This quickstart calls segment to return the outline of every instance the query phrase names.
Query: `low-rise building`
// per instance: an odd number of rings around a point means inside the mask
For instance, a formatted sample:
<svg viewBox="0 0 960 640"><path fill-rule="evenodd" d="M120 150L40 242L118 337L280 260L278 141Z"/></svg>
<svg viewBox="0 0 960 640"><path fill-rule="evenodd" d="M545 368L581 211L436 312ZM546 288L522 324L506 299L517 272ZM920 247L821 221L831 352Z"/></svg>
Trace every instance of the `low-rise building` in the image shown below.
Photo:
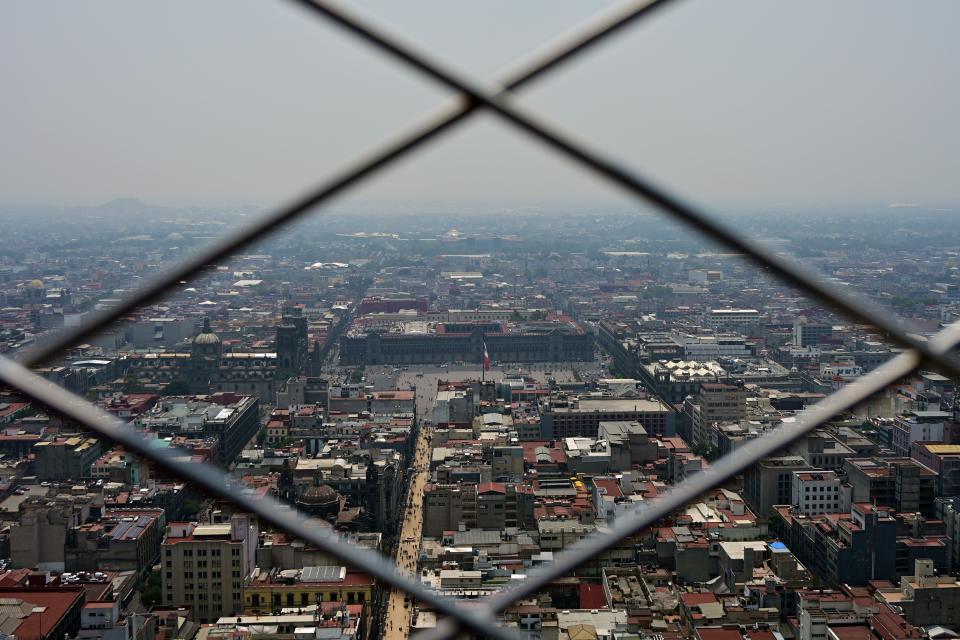
<svg viewBox="0 0 960 640"><path fill-rule="evenodd" d="M322 603L342 602L350 605L372 603L375 583L372 577L364 573L350 572L343 566L307 566L299 569L254 568L243 590L243 611L248 614L278 613L283 608L303 608Z"/></svg>
<svg viewBox="0 0 960 640"><path fill-rule="evenodd" d="M101 453L101 447L99 439L80 436L60 437L36 443L33 447L36 473L37 477L43 480L65 480L72 479L77 480L91 477L91 469L93 464L99 457Z"/></svg>

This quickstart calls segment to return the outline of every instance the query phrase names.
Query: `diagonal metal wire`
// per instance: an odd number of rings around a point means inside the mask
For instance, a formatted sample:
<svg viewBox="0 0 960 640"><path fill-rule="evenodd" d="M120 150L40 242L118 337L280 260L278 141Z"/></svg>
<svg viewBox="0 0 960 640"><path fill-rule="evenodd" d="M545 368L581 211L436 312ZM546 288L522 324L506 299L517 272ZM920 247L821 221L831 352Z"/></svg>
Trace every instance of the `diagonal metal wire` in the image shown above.
<svg viewBox="0 0 960 640"><path fill-rule="evenodd" d="M283 225L295 221L311 210L372 175L465 119L479 108L478 102L467 98L457 97L449 100L374 149L345 164L308 193L275 211L260 217L251 224L225 236L152 279L111 307L100 311L75 328L61 331L19 355L18 360L30 367L50 360L64 350L93 335L102 328L181 287L189 279L202 273L239 250L260 241ZM520 61L513 64L503 73L498 75L503 92L517 90L598 43L608 36L669 4L670 0L631 0L599 14Z"/></svg>
<svg viewBox="0 0 960 640"><path fill-rule="evenodd" d="M905 323L894 320L889 311L867 299L840 289L800 263L780 256L682 201L665 190L649 182L546 121L543 117L515 103L509 94L496 88L486 89L395 35L375 27L368 21L331 0L290 0L295 3L330 20L366 42L490 110L514 126L581 164L595 173L721 243L748 256L788 283L830 305L848 317L862 321L879 329L900 346L917 350L930 365L960 376L960 361L948 353L935 353L925 342L910 335L904 328Z"/></svg>
<svg viewBox="0 0 960 640"><path fill-rule="evenodd" d="M240 483L212 465L190 463L178 449L162 446L163 441L149 439L124 422L80 397L35 374L9 358L0 355L0 380L63 415L144 457L152 460L174 474L193 482L212 494L221 497L329 553L370 574L386 584L402 589L418 599L459 620L465 627L501 640L517 640L514 634L503 628L492 629L483 614L457 608L453 600L434 594L419 583L401 575L393 564L379 554L351 544L330 529L307 525L289 507L270 497L255 497Z"/></svg>

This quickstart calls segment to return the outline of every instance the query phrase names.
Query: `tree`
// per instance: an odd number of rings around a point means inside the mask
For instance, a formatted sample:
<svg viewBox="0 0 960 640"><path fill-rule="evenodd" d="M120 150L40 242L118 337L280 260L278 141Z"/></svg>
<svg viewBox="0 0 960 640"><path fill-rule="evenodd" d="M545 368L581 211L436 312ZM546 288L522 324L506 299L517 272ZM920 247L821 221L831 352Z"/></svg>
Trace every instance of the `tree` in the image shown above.
<svg viewBox="0 0 960 640"><path fill-rule="evenodd" d="M161 604L161 590L162 586L160 572L152 570L145 581L140 594L141 603L148 609Z"/></svg>
<svg viewBox="0 0 960 640"><path fill-rule="evenodd" d="M699 443L692 448L693 453L702 457L708 461L712 461L720 457L720 450L715 446L708 443Z"/></svg>
<svg viewBox="0 0 960 640"><path fill-rule="evenodd" d="M352 371L349 378L351 383L358 383L362 382L363 378L363 368L357 368Z"/></svg>
<svg viewBox="0 0 960 640"><path fill-rule="evenodd" d="M185 520L194 520L198 514L203 508L203 503L191 498L187 498L184 502L182 509L182 515Z"/></svg>
<svg viewBox="0 0 960 640"><path fill-rule="evenodd" d="M641 292L641 298L646 299L662 299L672 295L673 292L672 288L665 286L650 286Z"/></svg>
<svg viewBox="0 0 960 640"><path fill-rule="evenodd" d="M124 393L133 393L141 391L143 388L138 378L135 371L132 367L128 368L124 376Z"/></svg>
<svg viewBox="0 0 960 640"><path fill-rule="evenodd" d="M181 379L177 379L167 384L167 385L164 389L164 394L173 396L182 395L189 395L190 391L189 387L185 381Z"/></svg>

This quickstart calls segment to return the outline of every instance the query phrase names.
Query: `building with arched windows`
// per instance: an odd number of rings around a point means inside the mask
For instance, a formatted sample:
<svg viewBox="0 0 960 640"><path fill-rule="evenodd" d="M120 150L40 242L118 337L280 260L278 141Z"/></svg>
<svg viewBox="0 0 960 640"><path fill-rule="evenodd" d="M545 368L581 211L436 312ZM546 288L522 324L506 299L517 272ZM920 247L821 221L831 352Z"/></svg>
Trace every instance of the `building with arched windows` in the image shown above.
<svg viewBox="0 0 960 640"><path fill-rule="evenodd" d="M164 352L126 355L124 362L129 378L160 385L180 383L179 393L203 394L225 392L254 396L265 402L274 403L277 392L290 377L303 374L316 375L320 369L321 352L319 343L309 350L306 320L297 307L284 310L280 323L276 328L275 351L232 351L225 349L222 340L212 329L209 318L205 318L201 331L191 340L189 352Z"/></svg>

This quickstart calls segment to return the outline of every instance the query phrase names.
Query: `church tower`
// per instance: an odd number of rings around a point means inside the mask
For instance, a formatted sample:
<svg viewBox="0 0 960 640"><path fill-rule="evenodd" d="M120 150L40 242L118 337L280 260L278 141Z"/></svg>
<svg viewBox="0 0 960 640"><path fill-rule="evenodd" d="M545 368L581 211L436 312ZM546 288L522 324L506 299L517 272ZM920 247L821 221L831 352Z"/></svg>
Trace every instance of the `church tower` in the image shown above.
<svg viewBox="0 0 960 640"><path fill-rule="evenodd" d="M281 321L276 330L277 373L280 380L285 380L290 377L304 373L308 363L308 344L307 321L299 307L285 307L282 312Z"/></svg>
<svg viewBox="0 0 960 640"><path fill-rule="evenodd" d="M209 318L204 318L203 328L199 334L192 340L191 357L187 382L193 394L206 394L210 392L210 385L218 371L221 355L221 340L211 329Z"/></svg>

